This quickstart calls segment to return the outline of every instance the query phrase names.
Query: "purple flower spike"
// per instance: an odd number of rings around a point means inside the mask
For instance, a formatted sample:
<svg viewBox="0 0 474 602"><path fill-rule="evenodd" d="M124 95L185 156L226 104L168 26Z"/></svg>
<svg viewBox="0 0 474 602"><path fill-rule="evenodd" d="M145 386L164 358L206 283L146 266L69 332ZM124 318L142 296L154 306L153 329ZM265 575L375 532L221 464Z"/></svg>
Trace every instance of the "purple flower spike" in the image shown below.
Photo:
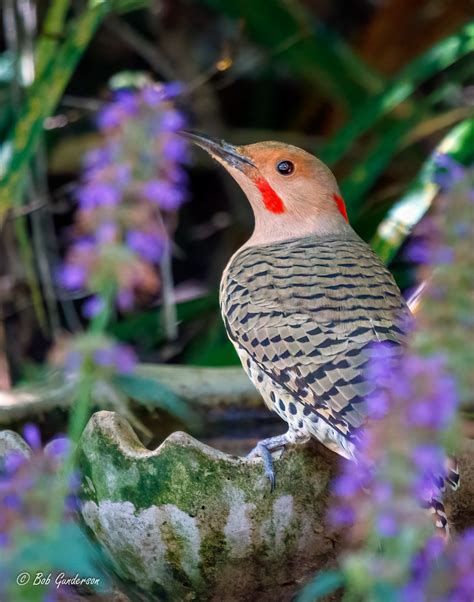
<svg viewBox="0 0 474 602"><path fill-rule="evenodd" d="M65 288L101 294L99 287L104 282L105 274L116 291L115 303L120 310L131 310L136 300L154 293L159 289L160 277L157 267L168 245L167 231L169 220L161 213L177 211L185 201L188 183L187 175L182 166L188 159L187 143L175 133L185 125L185 117L174 105L172 99L184 91L179 83L147 85L142 90L124 89L115 92L112 102L105 104L97 118L103 141L102 147L86 154L81 184L75 194L78 204L75 234L81 236L81 241L74 242L58 278ZM101 310L101 301L93 295L83 306L83 315L89 319ZM116 255L112 252L108 245L113 245Z"/></svg>
<svg viewBox="0 0 474 602"><path fill-rule="evenodd" d="M24 426L23 431L23 435L25 440L29 445L32 449L37 450L41 448L41 437L39 429L37 425L32 423L29 423Z"/></svg>

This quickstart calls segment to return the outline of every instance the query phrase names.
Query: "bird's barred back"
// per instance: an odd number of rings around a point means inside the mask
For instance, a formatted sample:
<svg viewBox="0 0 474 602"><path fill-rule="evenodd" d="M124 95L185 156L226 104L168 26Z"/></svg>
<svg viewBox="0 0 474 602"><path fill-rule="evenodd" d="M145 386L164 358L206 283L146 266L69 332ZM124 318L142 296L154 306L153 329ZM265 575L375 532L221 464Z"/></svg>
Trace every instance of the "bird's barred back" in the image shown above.
<svg viewBox="0 0 474 602"><path fill-rule="evenodd" d="M259 246L245 247L232 258L224 273L221 285L221 307L227 331L238 352L244 366L269 406L285 418L293 428L306 431L343 455L349 455L346 449L337 449L341 440L353 441L366 419L365 397L372 385L364 379L368 346L375 341L387 341L397 346L404 341L404 328L409 312L391 275L372 251L356 234L346 235L344 239L333 237L309 237ZM293 411L280 411L283 405Z"/></svg>

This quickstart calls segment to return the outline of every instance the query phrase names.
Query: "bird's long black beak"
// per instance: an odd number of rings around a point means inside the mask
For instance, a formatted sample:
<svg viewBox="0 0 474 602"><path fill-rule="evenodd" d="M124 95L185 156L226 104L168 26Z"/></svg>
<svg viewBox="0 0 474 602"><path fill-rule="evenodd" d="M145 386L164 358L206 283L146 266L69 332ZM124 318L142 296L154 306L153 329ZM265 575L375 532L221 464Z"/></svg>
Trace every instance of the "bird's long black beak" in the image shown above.
<svg viewBox="0 0 474 602"><path fill-rule="evenodd" d="M192 142L205 150L214 157L221 160L231 166L243 171L248 167L256 167L254 163L247 157L236 147L222 140L217 139L196 131L182 130L180 133Z"/></svg>

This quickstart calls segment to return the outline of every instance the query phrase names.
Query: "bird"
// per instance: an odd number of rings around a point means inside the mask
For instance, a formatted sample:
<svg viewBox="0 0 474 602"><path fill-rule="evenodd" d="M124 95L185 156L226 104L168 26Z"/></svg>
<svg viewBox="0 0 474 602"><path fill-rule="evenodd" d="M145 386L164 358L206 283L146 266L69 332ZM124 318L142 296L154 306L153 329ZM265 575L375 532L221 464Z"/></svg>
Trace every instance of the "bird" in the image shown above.
<svg viewBox="0 0 474 602"><path fill-rule="evenodd" d="M232 255L223 273L220 288L220 306L227 333L236 350L244 369L268 407L289 424L287 433L260 441L249 454L249 458L260 456L272 489L276 486L272 452L289 444L302 443L314 438L344 458L354 460L360 434L367 421L367 396L375 386L365 378L370 345L382 342L397 352L405 344L411 313L392 275L371 248L357 234L350 225L345 204L334 175L324 163L304 150L288 144L272 141L236 146L195 131L186 131L183 135L206 151L226 169L245 193L253 211L255 220L253 232L248 240ZM444 508L437 499L436 520L444 526L446 522Z"/></svg>

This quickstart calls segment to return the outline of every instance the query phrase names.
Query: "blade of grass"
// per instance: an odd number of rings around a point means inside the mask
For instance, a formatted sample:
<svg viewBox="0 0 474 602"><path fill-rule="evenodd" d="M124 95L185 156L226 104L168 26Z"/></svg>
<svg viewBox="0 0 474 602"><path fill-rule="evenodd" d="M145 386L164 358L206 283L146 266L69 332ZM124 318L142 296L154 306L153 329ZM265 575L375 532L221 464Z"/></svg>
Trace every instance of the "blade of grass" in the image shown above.
<svg viewBox="0 0 474 602"><path fill-rule="evenodd" d="M50 62L44 66L42 74L29 89L27 99L11 132L7 144L9 155L7 166L2 171L3 179L0 185L0 227L8 209L21 203L25 184L24 172L41 139L44 119L52 114L60 99L68 82L91 39L105 15L113 8L122 12L147 5L148 1L140 0L117 2L113 4L105 1L96 0L91 7L69 23L64 41L54 54Z"/></svg>
<svg viewBox="0 0 474 602"><path fill-rule="evenodd" d="M205 4L231 17L243 20L250 37L259 44L278 54L279 58L290 66L294 72L313 82L331 98L343 105L349 110L367 97L368 93L380 89L383 84L383 79L373 72L352 50L333 34L328 32L321 24L315 24L296 1L266 0L260 3L253 0L200 0Z"/></svg>
<svg viewBox="0 0 474 602"><path fill-rule="evenodd" d="M435 167L434 160L436 153L448 153L458 160L466 161L474 158L474 119L468 119L457 125L443 139L429 159L423 166L416 180L406 193L391 209L378 227L376 233L371 242L373 248L385 263L389 263L394 257L414 227L422 218L428 210L439 190L438 186L432 182Z"/></svg>
<svg viewBox="0 0 474 602"><path fill-rule="evenodd" d="M420 84L459 60L466 55L474 50L474 22L466 25L456 34L440 41L428 51L404 68L388 85L384 92L370 99L354 112L349 123L341 129L329 143L319 151L320 159L329 164L333 164L339 160L353 144L357 138L369 130L381 118L386 115L409 98Z"/></svg>
<svg viewBox="0 0 474 602"><path fill-rule="evenodd" d="M54 53L62 37L66 18L70 5L70 0L55 0L50 6L44 19L41 34L37 43L36 58L36 77L40 78Z"/></svg>
<svg viewBox="0 0 474 602"><path fill-rule="evenodd" d="M43 130L43 122L46 117L52 114L82 54L97 28L107 9L106 4L102 4L84 13L70 25L69 34L62 46L58 51L54 60L45 67L42 77L35 81L29 91L28 97L10 137L11 157L5 177L0 186L0 225L8 207L20 204L25 184L24 171L37 147Z"/></svg>

